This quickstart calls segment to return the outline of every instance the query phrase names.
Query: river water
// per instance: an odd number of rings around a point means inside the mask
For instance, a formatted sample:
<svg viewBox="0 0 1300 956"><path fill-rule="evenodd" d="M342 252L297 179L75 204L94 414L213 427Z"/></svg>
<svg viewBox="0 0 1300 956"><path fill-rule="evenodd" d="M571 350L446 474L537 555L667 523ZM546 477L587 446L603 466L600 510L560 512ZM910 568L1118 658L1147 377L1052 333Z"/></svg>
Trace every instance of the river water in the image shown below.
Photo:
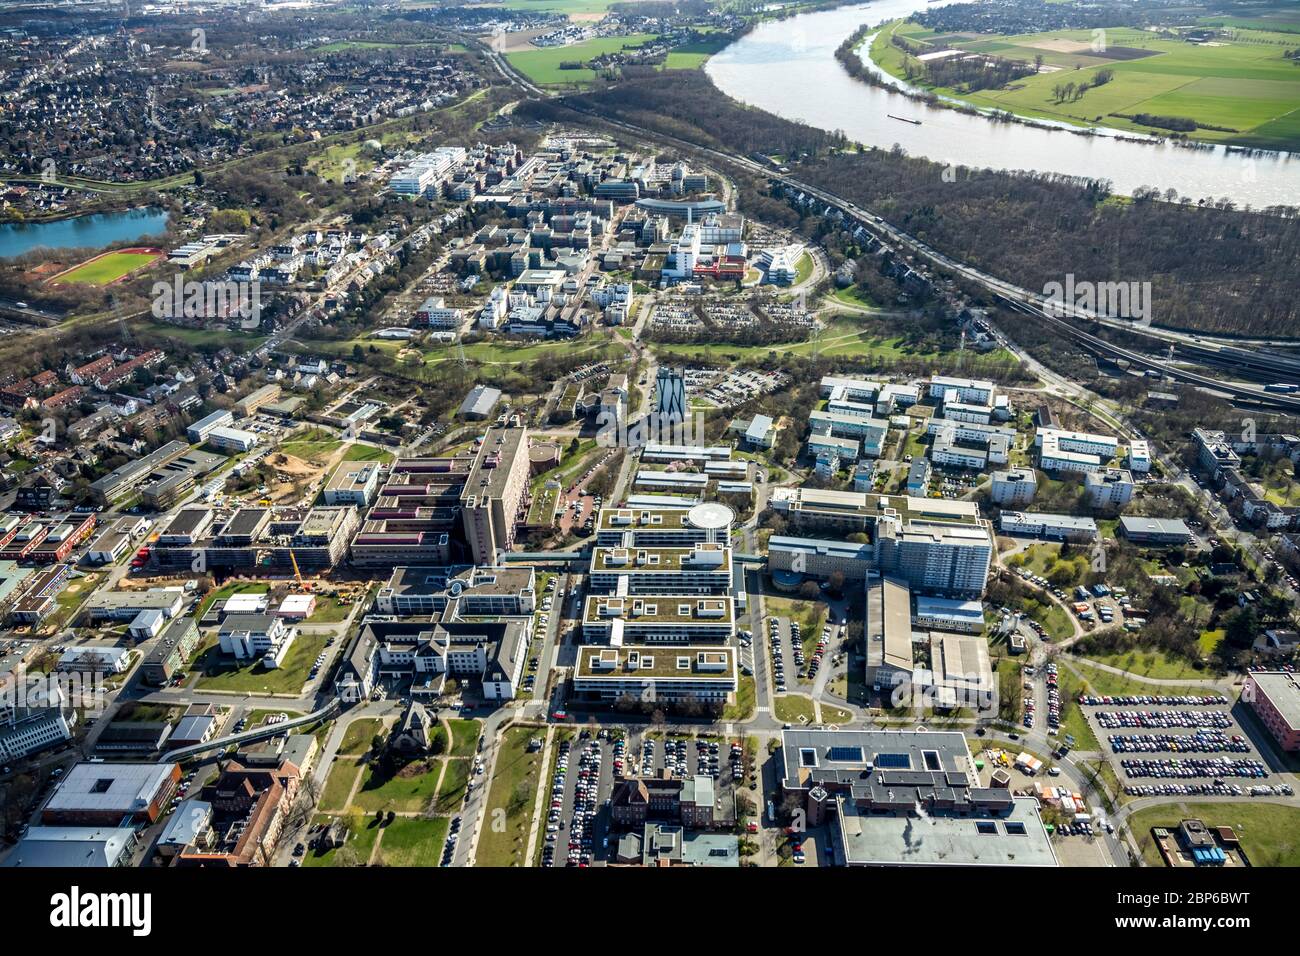
<svg viewBox="0 0 1300 956"><path fill-rule="evenodd" d="M98 249L115 242L159 234L165 231L168 219L167 210L157 207L143 207L120 212L89 214L61 220L29 223L9 223L0 225L0 258L17 256L37 248L63 249L84 247Z"/></svg>
<svg viewBox="0 0 1300 956"><path fill-rule="evenodd" d="M1300 155L1285 153L1232 154L1223 147L1191 149L1170 144L1131 142L1103 132L1090 136L991 120L924 103L851 78L833 55L837 47L860 26L905 17L931 5L920 0L878 0L868 3L801 15L763 24L707 61L706 70L716 86L732 98L777 115L828 130L842 130L850 139L883 149L899 145L910 155L977 168L1039 171L1110 180L1115 191L1127 194L1142 186L1172 189L1192 198L1230 198L1239 206L1263 207L1280 204L1300 206ZM921 120L921 126L889 118L888 114Z"/></svg>

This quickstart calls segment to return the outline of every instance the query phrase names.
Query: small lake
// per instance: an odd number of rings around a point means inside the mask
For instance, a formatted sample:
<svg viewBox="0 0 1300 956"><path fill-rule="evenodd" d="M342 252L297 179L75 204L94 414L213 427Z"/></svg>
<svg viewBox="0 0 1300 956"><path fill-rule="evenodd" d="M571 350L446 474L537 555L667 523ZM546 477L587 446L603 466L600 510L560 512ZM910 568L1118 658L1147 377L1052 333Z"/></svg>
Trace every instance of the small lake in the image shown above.
<svg viewBox="0 0 1300 956"><path fill-rule="evenodd" d="M0 226L0 258L14 257L38 248L62 249L84 247L99 249L112 243L132 240L165 232L169 215L166 210L158 207L142 207L126 211L84 215L56 221L28 223L7 223Z"/></svg>

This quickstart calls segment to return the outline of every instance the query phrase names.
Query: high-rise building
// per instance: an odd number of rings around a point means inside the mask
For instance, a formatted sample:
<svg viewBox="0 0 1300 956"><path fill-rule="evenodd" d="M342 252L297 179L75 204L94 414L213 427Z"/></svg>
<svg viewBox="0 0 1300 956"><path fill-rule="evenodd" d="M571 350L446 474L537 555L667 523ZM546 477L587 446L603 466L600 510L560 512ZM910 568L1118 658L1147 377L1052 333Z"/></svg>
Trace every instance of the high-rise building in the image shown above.
<svg viewBox="0 0 1300 956"><path fill-rule="evenodd" d="M477 565L494 565L497 550L508 550L514 541L516 525L521 518L528 487L527 428L498 427L489 429L464 485L460 498L464 535L470 560Z"/></svg>

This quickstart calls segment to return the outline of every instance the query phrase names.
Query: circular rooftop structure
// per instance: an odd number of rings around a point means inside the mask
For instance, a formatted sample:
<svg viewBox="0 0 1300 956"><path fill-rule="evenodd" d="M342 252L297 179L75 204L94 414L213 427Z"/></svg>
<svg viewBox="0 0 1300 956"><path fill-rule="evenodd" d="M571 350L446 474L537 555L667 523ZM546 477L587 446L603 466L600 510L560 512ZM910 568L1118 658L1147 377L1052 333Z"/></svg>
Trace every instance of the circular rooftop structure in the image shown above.
<svg viewBox="0 0 1300 956"><path fill-rule="evenodd" d="M777 569L771 572L771 576L774 584L778 589L785 591L793 591L797 589L804 579L804 575L798 572Z"/></svg>
<svg viewBox="0 0 1300 956"><path fill-rule="evenodd" d="M730 527L735 518L735 512L727 505L717 502L705 502L693 506L688 513L688 521L694 527L705 530L724 530Z"/></svg>

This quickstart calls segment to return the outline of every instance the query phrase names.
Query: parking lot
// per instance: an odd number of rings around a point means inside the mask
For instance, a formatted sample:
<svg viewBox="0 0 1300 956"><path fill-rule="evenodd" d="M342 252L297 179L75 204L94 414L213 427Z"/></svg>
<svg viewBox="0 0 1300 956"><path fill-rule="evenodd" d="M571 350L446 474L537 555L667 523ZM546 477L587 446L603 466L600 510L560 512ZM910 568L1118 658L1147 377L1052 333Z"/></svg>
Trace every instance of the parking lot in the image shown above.
<svg viewBox="0 0 1300 956"><path fill-rule="evenodd" d="M596 736L585 730L556 742L555 766L548 784L547 809L543 832L542 866L589 866L593 861L608 859L607 837L610 825L609 803L615 780L614 767L624 734L622 730L602 730Z"/></svg>
<svg viewBox="0 0 1300 956"><path fill-rule="evenodd" d="M1181 795L1238 796L1275 794L1275 787L1288 788L1269 779L1272 775L1265 760L1231 712L1230 701L1219 695L1191 695L1183 696L1086 697L1080 700L1080 710L1085 714L1125 790L1130 796Z"/></svg>

